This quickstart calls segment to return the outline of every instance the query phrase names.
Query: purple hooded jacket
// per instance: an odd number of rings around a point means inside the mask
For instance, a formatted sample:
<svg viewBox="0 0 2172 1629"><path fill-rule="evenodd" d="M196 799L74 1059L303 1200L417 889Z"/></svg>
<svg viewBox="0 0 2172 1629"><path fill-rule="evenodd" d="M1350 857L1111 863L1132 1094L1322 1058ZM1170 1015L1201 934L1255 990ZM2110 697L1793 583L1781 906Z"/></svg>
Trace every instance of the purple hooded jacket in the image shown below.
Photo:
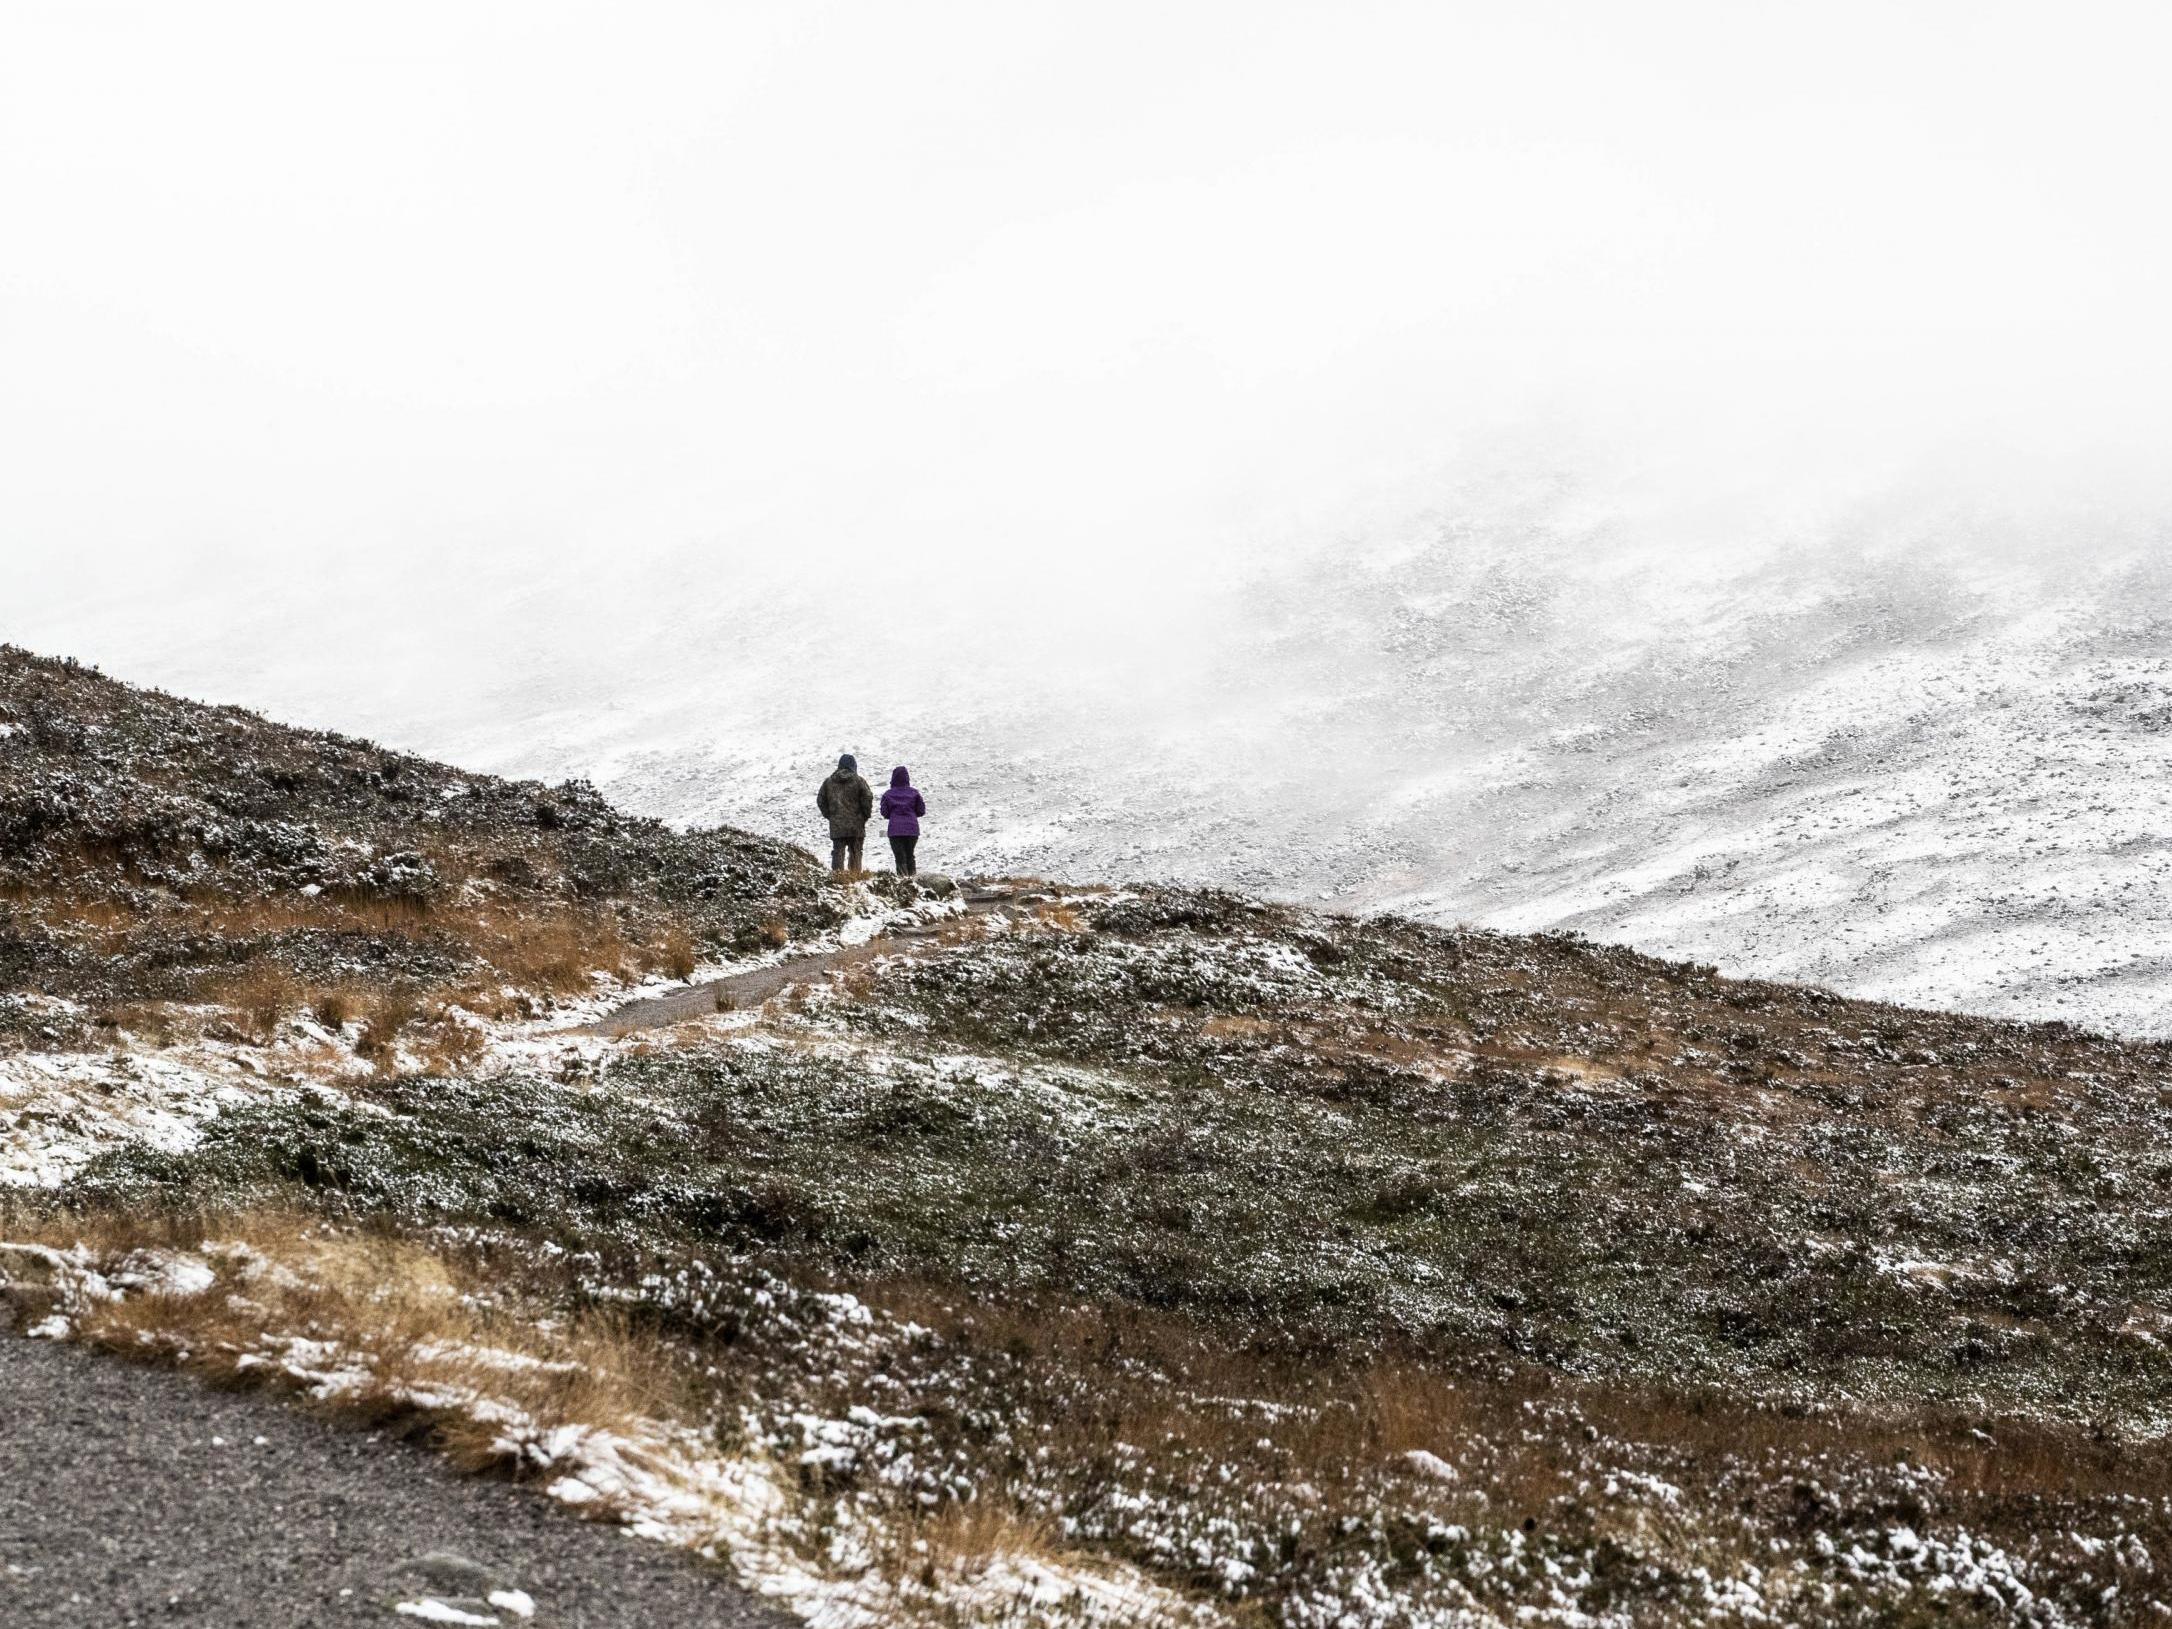
<svg viewBox="0 0 2172 1629"><path fill-rule="evenodd" d="M907 767L899 766L893 769L890 787L883 793L880 802L880 811L887 819L887 835L893 837L917 837L919 833L919 818L927 812L920 792L910 785Z"/></svg>

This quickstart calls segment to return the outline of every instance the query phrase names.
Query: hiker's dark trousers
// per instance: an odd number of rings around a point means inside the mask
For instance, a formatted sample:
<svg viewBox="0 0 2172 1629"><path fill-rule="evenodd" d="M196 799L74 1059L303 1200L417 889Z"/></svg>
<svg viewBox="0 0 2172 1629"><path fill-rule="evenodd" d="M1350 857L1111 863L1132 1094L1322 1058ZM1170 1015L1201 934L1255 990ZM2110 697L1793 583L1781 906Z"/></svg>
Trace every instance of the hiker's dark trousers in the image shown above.
<svg viewBox="0 0 2172 1629"><path fill-rule="evenodd" d="M846 871L849 856L849 869L856 871L862 869L864 837L864 830L847 838L836 837L833 833L832 860L832 872Z"/></svg>
<svg viewBox="0 0 2172 1629"><path fill-rule="evenodd" d="M897 875L916 875L915 847L917 843L917 836L890 836L889 842L893 852Z"/></svg>

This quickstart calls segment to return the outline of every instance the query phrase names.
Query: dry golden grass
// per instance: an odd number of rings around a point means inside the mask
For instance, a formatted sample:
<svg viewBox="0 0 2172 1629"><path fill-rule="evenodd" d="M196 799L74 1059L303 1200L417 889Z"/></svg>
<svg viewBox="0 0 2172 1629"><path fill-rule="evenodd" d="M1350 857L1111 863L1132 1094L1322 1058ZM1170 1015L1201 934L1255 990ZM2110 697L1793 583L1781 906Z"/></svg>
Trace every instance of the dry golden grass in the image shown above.
<svg viewBox="0 0 2172 1629"><path fill-rule="evenodd" d="M672 1475L672 1456L712 1438L717 1382L654 1332L609 1311L549 1312L550 1300L528 1300L506 1274L448 1256L421 1242L274 1210L214 1217L44 1216L0 1198L0 1310L38 1317L55 1303L32 1282L37 1264L5 1254L9 1241L88 1249L101 1269L117 1273L145 1251L186 1251L211 1264L218 1279L199 1294L136 1291L122 1299L74 1306L78 1339L133 1360L178 1364L225 1385L313 1390L313 1406L336 1417L425 1439L462 1469L480 1471L520 1464L521 1447L567 1428L610 1434L615 1459ZM952 1623L942 1589L975 1582L995 1563L1022 1560L1095 1571L1097 1563L1064 1546L1050 1519L1024 1514L993 1491L987 1497L930 1510L906 1501L859 1532L895 1597L897 1623ZM605 1488L582 1514L610 1520L638 1514ZM295 1339L313 1342L291 1372ZM529 1262L513 1270L534 1279L543 1269Z"/></svg>
<svg viewBox="0 0 2172 1629"><path fill-rule="evenodd" d="M940 947L954 947L986 938L990 931L987 917L979 915L956 915L937 919L931 942Z"/></svg>
<svg viewBox="0 0 2172 1629"><path fill-rule="evenodd" d="M480 1028L448 1018L437 1023L421 1046L419 1054L424 1074L441 1077L458 1074L476 1064L487 1050L488 1037Z"/></svg>
<svg viewBox="0 0 2172 1629"><path fill-rule="evenodd" d="M223 965L189 974L180 1007L134 1005L100 1014L99 1028L136 1035L160 1047L205 1035L271 1045L291 1020L304 1015L336 1033L361 1025L353 1050L383 1073L410 1062L431 1074L450 1074L474 1064L487 1039L452 1007L486 1020L530 1019L557 998L593 994L599 977L618 980L659 972L684 980L698 968L698 942L684 920L648 921L634 931L614 913L535 898L513 903L468 896L438 905L327 894L244 901L219 898L171 899L142 915L101 900L15 891L53 929L109 956L176 934L225 942L214 955ZM408 941L433 961L467 963L462 972L435 978L349 976L314 984L292 972L290 936L306 932ZM773 944L789 942L785 921L773 917L762 930Z"/></svg>
<svg viewBox="0 0 2172 1629"><path fill-rule="evenodd" d="M1582 1423L1596 1436L1660 1449L1674 1458L1685 1487L1716 1483L1739 1465L1890 1464L1903 1457L1930 1468L1959 1496L1984 1498L2172 1497L2172 1446L2137 1446L2097 1440L2083 1429L1924 1410L1884 1413L1867 1408L1810 1417L1709 1391L1616 1381L1569 1381L1538 1367L1477 1375L1455 1372L1413 1355L1384 1354L1356 1364L1233 1349L1181 1315L1116 1305L963 1302L951 1286L923 1281L896 1281L858 1288L867 1302L954 1340L1028 1356L1093 1397L1093 1407L1059 1412L1049 1448L1082 1463L1110 1454L1120 1443L1240 1465L1270 1439L1277 1475L1333 1487L1365 1468L1393 1468L1415 1449L1436 1455L1499 1505L1532 1513L1573 1492L1590 1471L1583 1429L1539 1429L1531 1410Z"/></svg>
<svg viewBox="0 0 2172 1629"><path fill-rule="evenodd" d="M176 1038L178 1031L175 1015L165 1003L122 1003L103 1009L97 1016L97 1026L104 1030L123 1031L157 1048L169 1047Z"/></svg>
<svg viewBox="0 0 2172 1629"><path fill-rule="evenodd" d="M1037 924L1063 934L1077 935L1086 932L1086 924L1079 911L1071 905L1059 902L1045 902L1034 907L1034 918Z"/></svg>
<svg viewBox="0 0 2172 1629"><path fill-rule="evenodd" d="M1249 1016L1216 1014L1208 1016L1200 1026L1201 1034L1213 1040L1259 1040L1278 1035L1282 1028L1270 1020Z"/></svg>
<svg viewBox="0 0 2172 1629"><path fill-rule="evenodd" d="M306 1006L306 994L299 980L289 971L272 962L255 959L225 979L215 982L204 993L212 999L237 1011L257 1040L269 1039L289 1016Z"/></svg>
<svg viewBox="0 0 2172 1629"><path fill-rule="evenodd" d="M488 988L469 988L461 993L458 1004L480 1018L498 1021L533 1018L540 1009L537 998L514 987L501 985Z"/></svg>
<svg viewBox="0 0 2172 1629"><path fill-rule="evenodd" d="M394 1056L401 1036L422 1013L414 989L404 984L396 984L377 993L369 1008L354 1049L360 1057L388 1065Z"/></svg>
<svg viewBox="0 0 2172 1629"><path fill-rule="evenodd" d="M1108 1304L967 1301L941 1281L899 1281L857 1288L869 1303L964 1345L1027 1360L1043 1384L1017 1401L1052 1427L1036 1439L1063 1462L1089 1468L1138 1451L1181 1476L1206 1463L1367 1499L1370 1477L1426 1477L1405 1458L1420 1449L1459 1470L1437 1498L1479 1501L1494 1519L1540 1518L1574 1504L1598 1529L1652 1520L1648 1511L1594 1507L1587 1494L1595 1455L1610 1462L1609 1442L1655 1448L1684 1497L1675 1519L1696 1533L1707 1501L1732 1499L1746 1467L1782 1485L1805 1467L1889 1466L1904 1457L1931 1469L1964 1520L1971 1508L2032 1509L2044 1498L2160 1498L2172 1493L2172 1456L2093 1440L2082 1431L1925 1413L1807 1418L1698 1390L1565 1380L1540 1369L1455 1374L1417 1355L1384 1354L1361 1362L1233 1348L1179 1314ZM13 1215L0 1202L0 1238L88 1244L106 1265L147 1246L205 1251L222 1283L201 1295L141 1294L90 1309L80 1325L85 1340L133 1355L174 1359L239 1385L280 1379L259 1361L286 1335L308 1336L365 1359L329 1406L360 1419L429 1435L462 1465L479 1468L505 1461L507 1429L456 1400L482 1397L510 1404L539 1431L572 1424L637 1437L647 1422L695 1423L712 1416L717 1385L653 1331L598 1312L544 1321L556 1284L542 1261L486 1269L417 1241L275 1212L207 1219ZM971 1505L896 1512L877 1544L881 1569L930 1590L972 1576L999 1558L1073 1561L1047 1522L1020 1512L996 1481ZM17 1288L24 1313L41 1313L36 1290ZM838 1376L837 1408L853 1400L848 1377Z"/></svg>
<svg viewBox="0 0 2172 1629"><path fill-rule="evenodd" d="M67 1248L81 1242L108 1264L144 1248L203 1252L220 1281L203 1294L140 1293L79 1309L78 1333L85 1342L127 1355L177 1361L228 1384L298 1383L267 1362L289 1336L336 1344L351 1378L328 1402L333 1411L376 1423L399 1422L429 1433L462 1464L472 1469L502 1460L504 1425L443 1401L461 1395L513 1404L539 1431L569 1424L633 1434L646 1422L698 1419L699 1408L686 1371L664 1347L635 1333L613 1312L540 1320L530 1309L503 1303L500 1283L417 1242L274 1211L204 1219L92 1215L38 1223L10 1217L7 1238ZM51 1304L18 1282L8 1293L33 1314Z"/></svg>
<svg viewBox="0 0 2172 1629"><path fill-rule="evenodd" d="M698 964L698 957L693 935L682 925L674 924L666 930L656 951L658 969L673 979L686 980L692 977Z"/></svg>
<svg viewBox="0 0 2172 1629"><path fill-rule="evenodd" d="M668 921L653 929L648 943L630 944L623 924L612 913L532 898L512 905L485 900L437 904L359 897L332 892L310 898L173 900L154 913L140 914L104 901L46 892L24 899L49 928L82 938L101 955L118 955L149 933L182 931L228 941L243 953L233 969L201 980L202 997L261 1009L268 994L290 1011L301 999L293 989L273 992L270 950L282 936L306 932L388 937L455 951L489 968L489 976L455 979L446 994L477 999L502 984L558 996L586 992L598 972L616 977L660 970L685 978L698 962L695 939L684 922ZM781 917L763 924L764 941L782 946L790 935Z"/></svg>
<svg viewBox="0 0 2172 1629"><path fill-rule="evenodd" d="M59 932L71 931L84 937L92 948L102 955L114 955L124 950L142 926L137 913L105 900L78 901L62 897L40 896L25 901L47 928Z"/></svg>
<svg viewBox="0 0 2172 1629"><path fill-rule="evenodd" d="M1467 1390L1446 1376L1410 1365L1380 1364L1366 1370L1356 1378L1352 1416L1363 1441L1374 1452L1392 1457L1419 1449L1445 1455L1452 1454L1459 1438L1469 1432L1471 1411Z"/></svg>
<svg viewBox="0 0 2172 1629"><path fill-rule="evenodd" d="M889 1577L912 1580L926 1590L937 1591L946 1583L976 1578L998 1559L1020 1559L1061 1566L1070 1560L1053 1522L1046 1517L1021 1511L996 1497L946 1504L887 1529L876 1563Z"/></svg>

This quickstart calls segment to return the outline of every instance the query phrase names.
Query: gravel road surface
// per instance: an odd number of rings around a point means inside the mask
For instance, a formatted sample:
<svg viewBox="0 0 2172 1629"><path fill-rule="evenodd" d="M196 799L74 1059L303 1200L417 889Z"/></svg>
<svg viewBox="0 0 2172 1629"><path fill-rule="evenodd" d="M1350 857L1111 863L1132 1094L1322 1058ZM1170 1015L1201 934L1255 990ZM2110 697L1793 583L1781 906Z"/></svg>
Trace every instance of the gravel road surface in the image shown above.
<svg viewBox="0 0 2172 1629"><path fill-rule="evenodd" d="M426 1451L379 1435L335 1426L266 1397L216 1391L187 1376L0 1332L0 1623L15 1629L52 1625L214 1624L235 1629L366 1624L532 1624L538 1629L779 1629L792 1621L736 1589L714 1565L570 1516L530 1491L457 1474Z"/></svg>

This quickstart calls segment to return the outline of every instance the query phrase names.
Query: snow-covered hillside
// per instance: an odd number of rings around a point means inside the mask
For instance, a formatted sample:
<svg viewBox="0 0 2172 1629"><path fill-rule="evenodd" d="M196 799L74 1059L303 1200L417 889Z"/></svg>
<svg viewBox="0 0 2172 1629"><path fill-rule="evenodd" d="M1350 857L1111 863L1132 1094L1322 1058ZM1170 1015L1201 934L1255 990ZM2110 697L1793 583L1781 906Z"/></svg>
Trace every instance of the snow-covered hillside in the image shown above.
<svg viewBox="0 0 2172 1629"><path fill-rule="evenodd" d="M1563 927L1725 966L1925 1004L2163 1034L2172 1022L2172 577L2131 555L2065 571L1855 552L1689 573L1553 547L1492 548L1453 533L1250 579L1191 639L1173 693L1128 695L1094 662L1051 653L1053 673L915 674L893 691L870 683L864 714L811 741L790 704L807 683L787 659L765 673L686 674L637 718L568 716L516 752L478 736L468 751L497 767L546 772L591 765L613 799L678 820L723 820L816 841L811 790L833 745L855 746L873 768L910 761L938 811L926 845L955 867L1227 882L1278 895L1517 928ZM731 730L733 685L764 695L753 719Z"/></svg>
<svg viewBox="0 0 2172 1629"><path fill-rule="evenodd" d="M267 584L216 609L233 633L207 644L166 592L44 609L8 636L98 662L117 674L353 731L500 774L591 778L614 802L680 822L728 822L816 845L813 787L842 748L875 773L908 762L931 803L924 861L951 869L1224 882L1269 894L1513 928L1561 927L1755 973L1964 1010L2172 1033L2172 578L2145 537L2073 552L1984 547L1982 523L1886 514L1821 528L1819 544L1683 545L1540 482L1336 540L1241 557L1193 581L1044 596L1018 586L1033 574L950 581L913 563L835 583L801 562L762 574L691 549L630 558L579 576L487 561L420 601L403 573L356 572L301 615L291 586Z"/></svg>

